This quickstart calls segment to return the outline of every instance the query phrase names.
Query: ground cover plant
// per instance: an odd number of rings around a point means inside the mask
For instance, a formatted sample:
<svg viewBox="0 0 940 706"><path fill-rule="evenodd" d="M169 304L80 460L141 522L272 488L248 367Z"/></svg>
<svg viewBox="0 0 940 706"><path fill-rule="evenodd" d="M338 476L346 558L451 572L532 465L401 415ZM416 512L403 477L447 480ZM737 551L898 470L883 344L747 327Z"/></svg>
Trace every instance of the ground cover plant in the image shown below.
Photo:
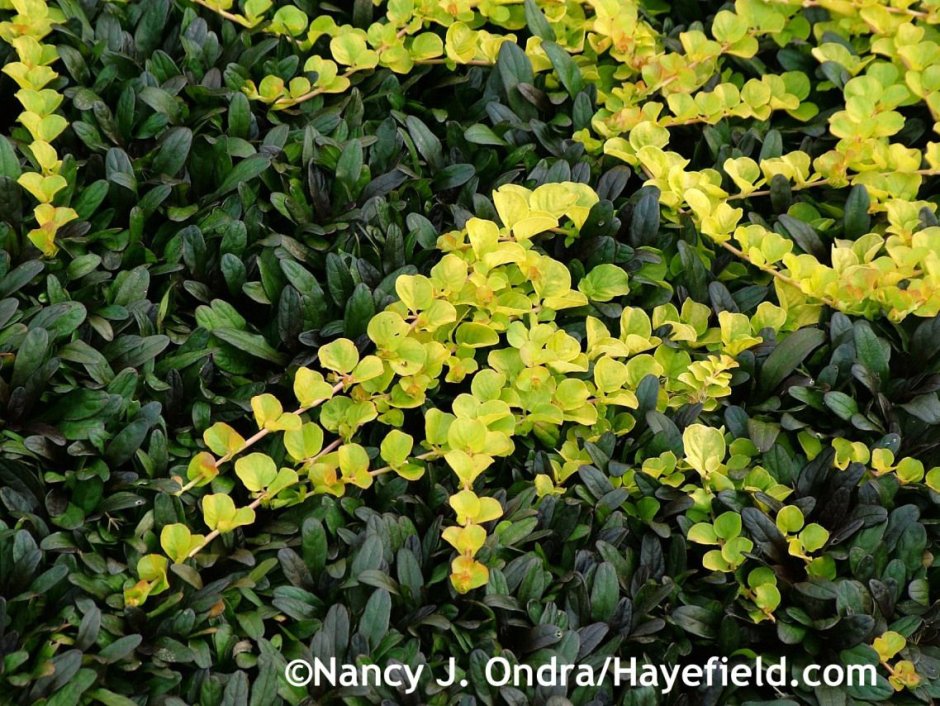
<svg viewBox="0 0 940 706"><path fill-rule="evenodd" d="M408 0L329 2L306 0L0 0L0 704L629 704L928 704L940 698L940 510L940 68L940 5L930 0L639 0ZM789 658L793 680L781 686L676 687L488 685L483 667L490 656L537 667L555 659L599 668L611 654L656 665ZM292 687L283 676L288 660L334 657L349 664L457 665L458 684L405 689ZM876 685L812 686L797 678L806 663L876 666Z"/></svg>

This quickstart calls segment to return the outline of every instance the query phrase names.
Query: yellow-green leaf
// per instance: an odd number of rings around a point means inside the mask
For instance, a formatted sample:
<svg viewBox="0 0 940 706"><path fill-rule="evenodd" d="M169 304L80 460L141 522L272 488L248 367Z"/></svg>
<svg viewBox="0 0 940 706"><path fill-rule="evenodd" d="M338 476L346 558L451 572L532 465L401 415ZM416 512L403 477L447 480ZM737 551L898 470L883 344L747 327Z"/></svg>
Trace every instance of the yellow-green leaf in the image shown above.
<svg viewBox="0 0 940 706"><path fill-rule="evenodd" d="M688 534L688 541L700 544L711 545L715 545L719 544L719 540L714 528L710 523L697 523L690 528Z"/></svg>
<svg viewBox="0 0 940 706"><path fill-rule="evenodd" d="M629 293L629 282L627 273L621 268L608 262L595 267L578 283L578 289L591 300L604 302Z"/></svg>
<svg viewBox="0 0 940 706"><path fill-rule="evenodd" d="M502 515L502 508L496 499L485 497L478 497L472 490L464 490L450 497L451 506L457 514L458 523L464 525L472 523L480 524L497 518Z"/></svg>
<svg viewBox="0 0 940 706"><path fill-rule="evenodd" d="M335 60L340 64L358 69L367 69L374 68L378 63L378 53L368 48L364 32L353 30L343 30L341 34L332 38L330 44L330 50Z"/></svg>
<svg viewBox="0 0 940 706"><path fill-rule="evenodd" d="M410 52L414 59L418 61L422 61L439 57L444 54L444 45L440 36L432 32L425 32L416 36L412 42Z"/></svg>
<svg viewBox="0 0 940 706"><path fill-rule="evenodd" d="M348 339L338 339L321 347L318 352L318 358L321 364L329 370L342 374L347 374L353 371L360 359L358 350L353 342Z"/></svg>
<svg viewBox="0 0 940 706"><path fill-rule="evenodd" d="M236 508L232 498L224 494L213 494L203 497L203 515L205 523L210 529L217 530L221 533L229 532L240 526L248 525L254 522L255 516L254 510L250 508Z"/></svg>
<svg viewBox="0 0 940 706"><path fill-rule="evenodd" d="M186 525L179 523L164 526L161 532L160 539L161 546L169 558L175 563L180 563L186 560L191 552L202 544L205 539L203 535L193 535Z"/></svg>
<svg viewBox="0 0 940 706"><path fill-rule="evenodd" d="M235 470L236 474L250 492L258 492L266 488L277 477L277 467L273 459L263 453L252 453L238 459L235 464Z"/></svg>
<svg viewBox="0 0 940 706"><path fill-rule="evenodd" d="M251 399L251 405L256 423L259 429L269 428L274 425L283 413L283 409L279 400L271 394L266 393L261 395L256 396Z"/></svg>
<svg viewBox="0 0 940 706"><path fill-rule="evenodd" d="M381 442L380 451L382 457L391 467L396 468L402 466L407 460L413 449L414 441L410 435L394 428L385 437Z"/></svg>
<svg viewBox="0 0 940 706"><path fill-rule="evenodd" d="M167 558L158 554L147 554L140 558L137 565L138 576L143 580L147 581L166 582L168 563Z"/></svg>
<svg viewBox="0 0 940 706"><path fill-rule="evenodd" d="M714 529L717 536L723 540L730 540L739 536L742 529L742 520L741 515L734 511L729 511L719 515L714 524Z"/></svg>
<svg viewBox="0 0 940 706"><path fill-rule="evenodd" d="M369 455L360 444L351 443L340 446L338 454L340 468L344 481L348 482L363 488L369 488L372 483L372 476L368 473L369 463Z"/></svg>
<svg viewBox="0 0 940 706"><path fill-rule="evenodd" d="M683 444L686 460L692 468L704 475L710 474L720 466L724 459L726 451L726 446L723 433L717 429L698 424L691 424L683 431Z"/></svg>
<svg viewBox="0 0 940 706"><path fill-rule="evenodd" d="M295 375L293 388L295 396L302 408L309 408L322 401L330 399L333 394L333 386L326 382L322 374L305 367L300 367Z"/></svg>
<svg viewBox="0 0 940 706"><path fill-rule="evenodd" d="M203 434L203 440L213 453L220 457L225 456L232 456L240 451L245 443L245 439L229 425L223 422L217 422L208 428Z"/></svg>
<svg viewBox="0 0 940 706"><path fill-rule="evenodd" d="M776 519L776 526L785 534L794 534L800 531L804 525L804 516L801 510L795 506L785 506L778 511Z"/></svg>
<svg viewBox="0 0 940 706"><path fill-rule="evenodd" d="M201 452L192 458L188 466L187 475L188 480L193 481L197 481L194 487L199 487L208 483L218 475L218 469L216 464L216 460L213 455L207 452Z"/></svg>
<svg viewBox="0 0 940 706"><path fill-rule="evenodd" d="M296 460L301 461L313 458L322 450L324 436L323 431L317 423L307 422L302 424L300 429L285 431L283 438L285 447L290 456Z"/></svg>
<svg viewBox="0 0 940 706"><path fill-rule="evenodd" d="M354 369L351 376L354 381L360 383L369 381L382 376L385 371L384 364L378 356L370 355L361 359Z"/></svg>
<svg viewBox="0 0 940 706"><path fill-rule="evenodd" d="M887 631L879 637L875 639L872 646L878 654L879 658L882 662L886 662L892 659L906 647L906 639L900 633L893 631Z"/></svg>
<svg viewBox="0 0 940 706"><path fill-rule="evenodd" d="M426 309L432 304L434 295L432 282L424 275L401 275L396 279L395 286L396 292L403 303L412 311L422 311Z"/></svg>
<svg viewBox="0 0 940 706"><path fill-rule="evenodd" d="M829 538L829 532L819 524L815 523L811 523L804 528L799 534L799 538L804 547L807 552L814 552L819 550L825 545Z"/></svg>
<svg viewBox="0 0 940 706"><path fill-rule="evenodd" d="M489 576L488 569L481 563L467 556L460 555L452 563L451 568L452 572L451 577L452 584L459 593L466 593L487 583Z"/></svg>
<svg viewBox="0 0 940 706"><path fill-rule="evenodd" d="M281 468L278 472L276 478L269 484L266 492L267 496L272 497L276 496L279 492L295 485L299 482L298 474L293 469L287 468Z"/></svg>
<svg viewBox="0 0 940 706"><path fill-rule="evenodd" d="M33 172L25 172L16 180L19 184L36 198L40 203L51 203L58 192L66 188L67 184L65 178L59 175L52 175L46 176Z"/></svg>
<svg viewBox="0 0 940 706"><path fill-rule="evenodd" d="M470 525L465 527L449 527L444 530L443 535L443 539L453 546L459 553L471 556L475 555L484 544L486 540L486 531L479 525Z"/></svg>
<svg viewBox="0 0 940 706"><path fill-rule="evenodd" d="M271 29L276 32L290 35L296 37L302 34L307 27L308 21L307 15L300 9L292 5L286 5L279 8L271 19Z"/></svg>
<svg viewBox="0 0 940 706"><path fill-rule="evenodd" d="M461 324L457 329L455 338L458 345L473 348L477 348L493 346L499 342L499 336L495 330L486 324L473 322L466 322Z"/></svg>

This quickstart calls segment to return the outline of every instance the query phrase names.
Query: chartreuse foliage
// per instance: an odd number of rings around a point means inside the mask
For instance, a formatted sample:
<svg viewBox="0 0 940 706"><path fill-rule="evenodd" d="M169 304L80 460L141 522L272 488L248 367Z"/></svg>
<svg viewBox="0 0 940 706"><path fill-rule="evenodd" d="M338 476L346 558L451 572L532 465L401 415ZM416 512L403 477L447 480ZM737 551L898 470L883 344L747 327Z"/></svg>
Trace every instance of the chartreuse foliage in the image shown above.
<svg viewBox="0 0 940 706"><path fill-rule="evenodd" d="M940 326L936 315L937 3L902 0L775 0L213 1L0 0L0 22L18 33L44 15L56 28L37 42L55 46L60 74L40 89L65 97L53 112L70 124L53 142L67 184L49 203L78 213L44 255L18 244L33 223L17 180L25 170L46 176L18 106L0 120L0 432L0 701L22 704L240 704L404 701L394 687L352 693L287 687L282 667L293 658L438 665L455 656L458 680L450 690L424 684L415 703L539 703L544 691L488 687L481 666L495 654L536 667L550 660L593 664L614 653L668 665L712 654L806 662L878 665L878 683L868 687L727 688L710 694L574 688L551 694L574 703L693 703L924 704L940 700L938 544L940 540ZM14 77L2 75L2 105L16 106ZM0 43L2 62L22 65L16 44Z"/></svg>
<svg viewBox="0 0 940 706"><path fill-rule="evenodd" d="M648 65L645 46L627 46L622 56L626 78L622 85L604 86L605 106L595 117L592 127L604 138L603 151L642 169L660 193L667 217L675 220L688 211L704 235L732 253L773 274L780 303L808 322L818 315L801 300L820 302L850 313L868 316L883 313L898 321L907 315L934 316L940 311L940 290L936 267L940 231L917 220L923 208L932 214L936 206L916 199L925 176L938 174L940 142L929 142L923 152L892 140L904 126L904 117L894 109L924 101L937 118L938 96L921 76L940 44L925 38L926 26L937 22L939 9L935 5L923 12L907 8L910 3L813 2L829 11L831 22L816 22L811 29L823 42L812 54L821 62L832 62L852 76L841 85L823 84L817 92L842 91L845 109L834 112L828 120L831 134L840 139L834 148L814 158L803 151L762 150L760 159L729 156L718 170L688 171L686 157L668 149L673 127L692 124L708 125L730 118L768 119L775 110L801 121L816 115L809 78L798 70L746 80L735 77L706 88L723 56L749 59L758 52L758 39L767 37L782 46L794 39L807 39L811 30L805 16L796 14L809 3L738 0L733 9L716 13L709 38L701 29L680 34L684 54L669 54ZM791 208L780 232L759 221L743 222L744 210L728 202L816 187L842 187L855 186L846 208L844 239L835 239L828 258L813 228L831 228L814 209ZM839 43L827 41L827 31L870 48L871 54L860 59ZM885 215L881 226L871 222L868 212ZM583 135L586 143L601 148L591 136Z"/></svg>
<svg viewBox="0 0 940 706"><path fill-rule="evenodd" d="M931 26L940 22L940 6L914 11L906 1L888 6L868 1L739 0L714 16L709 32L696 26L678 34L679 50L674 50L647 20L640 3L602 0L535 1L500 3L390 1L383 18L364 29L338 24L327 14L312 19L293 5L278 6L267 0L245 2L242 14L229 12L233 3L208 0L199 3L242 25L290 38L304 59L303 74L287 80L272 74L243 86L248 95L284 110L320 94L345 92L356 75L382 66L407 74L417 64L446 63L450 66L497 62L502 45L518 42L513 32L528 25L533 33L523 47L534 72L555 70L561 87L575 95L586 80L596 86L601 106L590 125L574 134L591 152L609 154L643 171L647 185L657 187L667 219L677 222L686 214L718 246L774 276L779 300L793 320L805 324L818 320L820 303L867 318L882 313L897 321L911 314L925 317L940 314L939 230L920 221L922 209L933 215L936 205L917 199L924 177L940 174L940 142L928 142L923 151L894 140L905 124L898 107L926 104L940 132L940 80L932 69L940 50ZM715 85L705 85L732 60L752 60L762 39L780 45L808 39L812 30L820 41L812 56L847 76L818 87L817 92L841 91L844 109L833 112L827 123L838 144L814 158L802 150L785 153L769 145L758 158L728 155L719 169L688 170L689 159L668 147L675 128L712 125L727 119L766 120L778 112L802 122L817 116L808 75L796 70L746 80L733 71ZM815 187L849 188L855 187L846 208L845 238L834 238L829 254L814 229L829 230L833 224L813 208L792 207L781 221L783 233L759 220L744 221L745 210L730 203ZM811 25L801 10L816 5L829 11L832 20ZM867 52L861 58L845 47L852 39Z"/></svg>
<svg viewBox="0 0 940 706"><path fill-rule="evenodd" d="M598 197L589 187L564 182L530 190L514 185L501 186L492 196L500 222L471 217L463 230L443 234L437 242L441 257L427 275L400 275L394 284L399 300L374 316L367 329L371 352L364 353L349 339L338 339L318 349L319 370L302 367L294 375L295 411L287 411L276 397L265 393L250 400L257 431L247 438L219 421L204 432L207 449L192 460L182 493L210 484L234 459L234 473L253 501L238 508L226 490L202 495L201 507L208 535L194 535L182 523L165 526L159 540L164 553L143 555L138 566L139 582L124 593L131 606L168 588L168 564L190 561L219 536L255 521L255 509L292 506L315 494L342 496L354 488L368 490L378 477L392 472L411 482L422 477L430 463L447 467L454 476L449 504L456 522L443 530L443 538L452 546L451 581L459 593L486 585L490 569L477 556L488 543L488 524L504 516L500 501L486 494L487 472L521 445L539 444L548 455L550 468L530 479L540 497L564 493L565 482L593 459L589 447L606 435L625 436L635 428L641 386L653 383L655 411L698 404L707 411L728 393L736 359L770 335L786 339L789 324L785 310L764 302L751 317L722 311L715 321L709 308L687 300L680 311L667 303L651 311L624 306L616 332L591 315L576 315L591 304L621 298L631 289L628 274L615 265L599 264L575 282L567 267L543 252L553 237L575 242ZM689 497L687 540L711 547L701 560L706 570L735 577L743 607L753 622L772 620L782 598L772 569L753 565L754 542L743 534L742 513L731 510L715 514L712 503L720 494L748 494L792 557L804 561L807 577L835 579L835 561L825 551L831 535L821 524L806 521L800 505L786 503L795 491L753 460L759 449L748 438L728 441L725 429L694 423L681 434L682 456L666 451L613 479L635 502L632 512L651 522L661 503L642 494L645 475ZM872 477L895 473L899 483L918 483L924 478L924 467L912 459L895 460L891 452L836 439L835 465L871 462ZM386 426L377 449L360 444L375 424ZM267 454L254 448L272 433L278 435L287 460L269 444ZM575 337L558 319L573 315L584 335ZM822 451L809 436L804 441L811 459ZM404 430L424 426L417 436ZM668 329L668 340L653 334Z"/></svg>
<svg viewBox="0 0 940 706"><path fill-rule="evenodd" d="M18 61L6 63L2 69L19 87L16 97L24 109L17 119L25 128L32 140L25 148L33 168L19 174L17 182L39 202L33 211L37 226L28 233L29 240L47 256L56 252L55 236L60 227L79 217L73 209L54 205L56 195L67 187L67 180L60 174L62 162L51 143L65 130L68 124L65 118L56 112L63 100L63 95L49 87L59 76L51 66L58 58L56 46L44 41L51 32L54 24L64 19L60 11L49 7L45 0L7 0L0 3L0 10L12 10L16 13L9 19L0 22L0 38L14 48Z"/></svg>
<svg viewBox="0 0 940 706"><path fill-rule="evenodd" d="M583 319L587 338L583 342L556 324L558 312L620 297L629 291L628 275L619 267L603 263L590 271L574 287L568 267L540 251L534 239L544 233L573 240L599 197L586 185L567 183L542 186L532 191L509 184L492 196L501 222L470 218L464 230L441 235L438 245L443 257L429 275L401 275L394 284L400 300L370 320L367 331L376 352L363 356L351 340L340 339L319 348L320 371L302 368L295 374L296 411L286 412L278 399L266 393L251 399L258 432L247 440L225 423L215 423L203 436L210 451L199 453L190 464L184 492L209 483L236 455L235 474L256 499L247 507L237 509L228 495L216 493L202 497L203 517L211 533L198 543L180 528L161 538L164 551L175 560L189 558L220 534L253 521L258 505L278 507L302 502L311 492L342 496L350 486L368 489L377 475L392 472L412 481L422 476L426 464L441 458L456 476L456 490L449 502L458 522L444 530L444 539L456 549L451 579L460 593L486 584L488 569L475 558L487 540L484 526L504 513L497 500L477 494L478 481L497 458L512 455L518 440L533 437L552 450L551 471L534 479L539 494L552 494L588 459L583 444L608 432L624 435L634 427L638 385L649 376L663 380L662 408L698 402L710 407L729 392L730 371L736 364L731 354L761 342L754 332L782 327L786 315L768 304L753 319L725 312L711 328L709 308L688 301L681 312L670 305L657 306L651 317L640 309L625 307L615 334L594 316ZM147 557L140 583L127 592L127 601L135 604L166 587L165 573L153 574L161 559ZM285 450L296 466L280 468L268 454L243 452L273 432L280 433ZM374 422L391 427L378 450L383 466L357 440L362 429ZM449 409L437 409L430 395L467 380L471 390L454 397ZM417 408L424 408L424 431L419 440L399 429ZM693 465L705 473L721 473L709 447ZM673 328L673 345L665 345L651 331L666 324Z"/></svg>
<svg viewBox="0 0 940 706"><path fill-rule="evenodd" d="M874 640L873 646L882 665L886 667L890 674L889 681L896 690L900 691L906 687L912 688L918 686L921 680L916 671L915 665L909 660L893 660L907 645L907 641L903 635L895 631L888 631Z"/></svg>

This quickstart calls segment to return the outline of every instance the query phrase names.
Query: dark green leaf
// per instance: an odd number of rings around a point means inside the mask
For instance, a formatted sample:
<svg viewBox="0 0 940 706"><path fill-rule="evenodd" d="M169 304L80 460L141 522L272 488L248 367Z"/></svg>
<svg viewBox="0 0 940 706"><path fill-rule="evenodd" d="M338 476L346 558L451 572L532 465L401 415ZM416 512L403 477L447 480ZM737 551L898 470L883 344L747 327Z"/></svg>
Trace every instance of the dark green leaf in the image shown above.
<svg viewBox="0 0 940 706"><path fill-rule="evenodd" d="M0 175L15 181L20 175L22 171L20 167L19 162L12 144L6 137L0 135Z"/></svg>
<svg viewBox="0 0 940 706"><path fill-rule="evenodd" d="M558 46L554 41L544 41L542 45L563 85L572 98L578 95L584 89L584 83L579 68L567 51Z"/></svg>
<svg viewBox="0 0 940 706"><path fill-rule="evenodd" d="M365 284L360 283L354 290L345 307L344 324L345 334L350 337L356 337L365 333L369 321L375 314L375 304L371 293Z"/></svg>
<svg viewBox="0 0 940 706"><path fill-rule="evenodd" d="M590 596L591 600L591 618L596 621L605 622L611 620L619 600L619 584L614 566L607 562L601 562L596 570Z"/></svg>
<svg viewBox="0 0 940 706"><path fill-rule="evenodd" d="M100 651L98 655L98 659L107 664L115 663L129 657L142 642L142 635L136 634L122 637L114 641Z"/></svg>
<svg viewBox="0 0 940 706"><path fill-rule="evenodd" d="M854 325L853 330L856 352L858 359L868 370L876 375L883 383L889 379L889 364L891 352L890 344L876 335L867 321L859 321Z"/></svg>
<svg viewBox="0 0 940 706"><path fill-rule="evenodd" d="M524 9L526 22L529 30L533 35L538 37L545 41L555 41L555 34L550 24L534 0L525 0Z"/></svg>
<svg viewBox="0 0 940 706"><path fill-rule="evenodd" d="M406 123L409 133L419 153L426 160L429 167L436 172L443 169L443 155L441 142L428 128L421 120L413 116L407 116Z"/></svg>
<svg viewBox="0 0 940 706"><path fill-rule="evenodd" d="M238 163L228 174L217 191L214 196L216 197L224 195L236 188L243 183L248 183L262 174L270 166L271 158L264 154L258 154L247 158Z"/></svg>
<svg viewBox="0 0 940 706"><path fill-rule="evenodd" d="M269 345L263 336L232 328L217 328L212 331L213 336L252 356L266 360L276 364L284 364L284 357Z"/></svg>
<svg viewBox="0 0 940 706"><path fill-rule="evenodd" d="M28 260L7 273L0 281L0 298L8 296L16 292L27 284L45 268L44 264L37 260Z"/></svg>
<svg viewBox="0 0 940 706"><path fill-rule="evenodd" d="M436 174L432 182L435 190L445 190L455 188L463 185L467 182L474 176L475 172L473 165L469 164L453 164L446 167Z"/></svg>
<svg viewBox="0 0 940 706"><path fill-rule="evenodd" d="M373 647L377 646L388 630L391 611L391 597L388 591L379 589L373 592L367 602L361 619L359 623L359 632L366 639L367 643Z"/></svg>
<svg viewBox="0 0 940 706"><path fill-rule="evenodd" d="M791 237L804 252L813 256L821 261L825 261L827 254L826 249L819 236L811 225L788 214L779 215L779 221L785 229L785 233Z"/></svg>
<svg viewBox="0 0 940 706"><path fill-rule="evenodd" d="M772 392L817 348L827 339L823 331L813 328L803 328L788 335L782 342L778 344L760 369L759 384L759 390L762 394L766 395Z"/></svg>
<svg viewBox="0 0 940 706"><path fill-rule="evenodd" d="M845 237L851 240L855 240L869 232L871 220L868 212L870 205L870 198L866 186L862 184L857 184L851 188L845 207L844 222L843 228Z"/></svg>
<svg viewBox="0 0 940 706"><path fill-rule="evenodd" d="M153 169L156 173L171 177L176 175L185 164L188 158L193 138L192 130L184 127L170 129L163 139L153 163Z"/></svg>
<svg viewBox="0 0 940 706"><path fill-rule="evenodd" d="M676 608L672 614L672 619L680 628L693 635L711 640L717 636L717 625L719 616L711 611L696 605L684 605Z"/></svg>

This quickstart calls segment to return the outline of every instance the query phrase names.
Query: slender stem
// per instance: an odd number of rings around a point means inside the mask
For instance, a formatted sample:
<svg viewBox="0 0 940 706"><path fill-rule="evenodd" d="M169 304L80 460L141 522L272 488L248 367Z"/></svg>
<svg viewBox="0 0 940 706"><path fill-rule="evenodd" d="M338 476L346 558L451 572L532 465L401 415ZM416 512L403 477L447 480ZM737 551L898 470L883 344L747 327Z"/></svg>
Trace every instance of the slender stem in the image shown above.
<svg viewBox="0 0 940 706"><path fill-rule="evenodd" d="M769 265L759 265L750 260L744 252L731 244L730 242L714 240L714 242L739 258L752 265L773 276L783 282L794 287L799 291L808 296L818 299L831 308L838 309L836 303L830 298L805 292L801 287L799 282L781 272Z"/></svg>
<svg viewBox="0 0 940 706"><path fill-rule="evenodd" d="M179 496L189 491L193 488L202 480L203 480L202 476L198 476L182 486L180 490L176 492L176 495Z"/></svg>
<svg viewBox="0 0 940 706"><path fill-rule="evenodd" d="M217 467L231 460L234 456L243 452L268 435L271 431L267 428L263 428L244 441L244 444L236 450L230 451L214 462ZM321 398L313 401L309 406L299 408L293 413L298 415L315 408L330 398ZM176 494L181 495L196 486L203 478L197 477L184 485ZM334 395L342 391L346 383L345 381L340 381L333 386L332 393Z"/></svg>
<svg viewBox="0 0 940 706"><path fill-rule="evenodd" d="M186 558L190 559L194 557L220 535L220 531L216 529L207 534L201 544L191 550ZM321 457L333 451L341 444L341 439L336 439L327 446L322 449L317 455L307 461L307 463L311 463ZM252 510L256 509L269 497L266 491L252 501L247 507ZM284 488L290 487L297 483L292 483Z"/></svg>
<svg viewBox="0 0 940 706"><path fill-rule="evenodd" d="M308 92L295 98L281 98L274 102L274 107L280 109L284 109L296 106L313 98L324 93L323 89L318 87L312 89ZM444 64L447 59L430 59L415 61L414 65L435 65ZM472 60L459 65L476 66L492 66L492 63L484 60ZM344 78L349 78L363 69L350 68L340 76Z"/></svg>
<svg viewBox="0 0 940 706"><path fill-rule="evenodd" d="M791 191L799 191L816 187L830 185L830 182L826 179L816 179L818 180L808 181L801 184L791 185ZM753 197L766 196L770 195L771 191L767 189L750 192L746 194L742 192L737 194L729 195L726 200L740 200ZM936 169L927 168L900 173L907 174L912 174L922 176L940 176L940 170ZM861 172L848 177L851 181L852 177L856 177L869 172Z"/></svg>
<svg viewBox="0 0 940 706"><path fill-rule="evenodd" d="M879 6L886 12L896 14L901 14L916 18L925 18L930 17L930 13L914 10L907 8L900 8L888 5L884 3ZM830 4L821 0L803 0L802 4L804 8L821 7L828 9ZM863 9L866 7L863 3L855 2L850 3L857 9ZM783 0L773 0L779 4L790 4Z"/></svg>
<svg viewBox="0 0 940 706"><path fill-rule="evenodd" d="M668 128L695 125L714 125L727 118L742 117L736 115L730 111L724 111L718 116L704 116L700 115L688 118L680 119L679 118L666 116L657 123L661 126ZM778 112L783 109L770 109L774 112Z"/></svg>
<svg viewBox="0 0 940 706"><path fill-rule="evenodd" d="M437 451L430 451L413 458L416 460L429 460L440 457L441 454ZM386 466L381 468L369 471L369 475L373 477L379 476L394 470L391 466Z"/></svg>
<svg viewBox="0 0 940 706"><path fill-rule="evenodd" d="M457 66L485 66L483 67L493 66L492 61L472 59L465 62L459 62ZM426 59L413 62L417 65L441 65L446 63L447 59L445 58L437 58L433 59Z"/></svg>
<svg viewBox="0 0 940 706"><path fill-rule="evenodd" d="M191 559L204 549L215 539L222 534L217 528L206 535L202 543L191 550L186 558ZM260 505L267 496L268 494L264 493L247 506L250 509L254 510Z"/></svg>
<svg viewBox="0 0 940 706"><path fill-rule="evenodd" d="M237 450L229 452L218 460L217 465L219 465L230 460L236 455L241 453L251 446L267 436L270 432L268 428L263 428L247 439L243 445ZM319 406L331 398L321 398L313 401L310 405L296 409L293 413L299 415ZM346 381L342 380L336 383L332 389L332 394L335 395L344 389Z"/></svg>
<svg viewBox="0 0 940 706"><path fill-rule="evenodd" d="M337 438L333 441L314 456L304 461L305 466L313 463L333 451L342 443L342 439Z"/></svg>
<svg viewBox="0 0 940 706"><path fill-rule="evenodd" d="M311 99L325 92L323 88L318 87L312 89L306 93L294 98L281 98L274 102L273 107L280 109L289 108ZM339 77L348 79L361 69L350 68Z"/></svg>
<svg viewBox="0 0 940 706"><path fill-rule="evenodd" d="M324 93L324 88L317 87L295 98L293 97L280 98L272 104L275 109L287 109L298 105ZM193 0L193 2L219 15L224 18L252 30L255 26L244 17L213 6L206 0ZM442 64L446 62L445 58L414 61L415 65L431 65ZM493 66L492 62L485 60L469 60L461 65L476 66ZM342 78L350 78L356 73L362 70L352 67L341 75ZM409 34L408 28L404 27L397 32L396 37L400 39ZM378 48L377 52L381 54L383 50L390 47L384 46ZM275 36L285 36L280 33L274 32ZM294 42L297 46L297 39L289 37Z"/></svg>
<svg viewBox="0 0 940 706"><path fill-rule="evenodd" d="M215 13L228 20L247 28L251 29L252 25L248 20L240 15L234 14L220 8L215 7L208 3L207 0L192 0L194 3L206 8Z"/></svg>
<svg viewBox="0 0 940 706"><path fill-rule="evenodd" d="M206 535L202 543L191 550L186 558L189 559L193 558L204 549L222 533L216 528ZM306 463L310 463L331 452L337 448L341 443L341 439L336 439L327 446L322 449L319 453ZM260 495L249 504L247 508L253 510L257 509L264 501L268 499L268 495L266 491ZM440 456L439 452L435 451L430 451L415 457L415 460L429 460ZM369 472L370 476L375 477L393 470L389 465ZM284 487L291 487L292 484Z"/></svg>
<svg viewBox="0 0 940 706"><path fill-rule="evenodd" d="M301 414L314 408L327 401L332 398L322 398L312 401L311 404L305 407L298 408L295 413L297 414ZM335 384L332 389L332 396L343 390L346 384L347 380L342 380Z"/></svg>
<svg viewBox="0 0 940 706"><path fill-rule="evenodd" d="M229 452L215 461L216 468L234 457L235 453L239 453L248 448L262 439L267 435L268 429L261 429L246 440L244 444L235 452ZM181 495L196 486L203 478L198 476L185 484L176 495Z"/></svg>
<svg viewBox="0 0 940 706"><path fill-rule="evenodd" d="M832 299L805 292L798 282L769 265L759 265L750 260L744 252L726 241L715 241L718 245L743 260L802 292L806 295L818 299L828 306L835 309L839 308ZM760 196L770 195L769 189L745 194L741 193L727 197L728 201ZM806 182L801 185L791 186L792 191L796 191L829 184L826 179ZM940 176L940 170L932 169L920 169L909 173L925 176ZM914 277L919 275L916 271L909 276Z"/></svg>
<svg viewBox="0 0 940 706"><path fill-rule="evenodd" d="M742 192L737 194L727 196L727 201L740 200L753 197L767 196L771 194L770 188L763 190L757 190L746 194ZM824 186L828 184L828 180L823 179L814 181L805 182L802 184L791 185L790 191L799 191L819 186Z"/></svg>

